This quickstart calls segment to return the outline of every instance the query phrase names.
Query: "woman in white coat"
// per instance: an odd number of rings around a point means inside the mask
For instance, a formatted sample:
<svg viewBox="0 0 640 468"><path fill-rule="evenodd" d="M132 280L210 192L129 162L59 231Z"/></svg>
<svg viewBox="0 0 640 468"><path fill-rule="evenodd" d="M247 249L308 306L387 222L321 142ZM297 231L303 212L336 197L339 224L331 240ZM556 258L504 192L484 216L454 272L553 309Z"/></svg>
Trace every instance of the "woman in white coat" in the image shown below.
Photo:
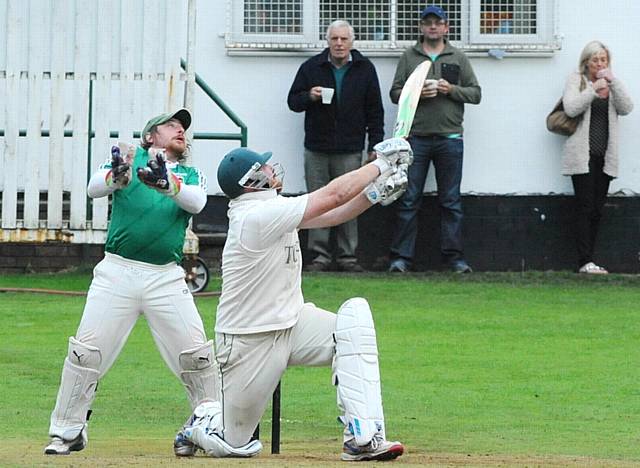
<svg viewBox="0 0 640 468"><path fill-rule="evenodd" d="M571 176L576 200L576 224L575 228L578 254L579 258L578 272L588 274L608 274L607 270L593 262L593 255L603 207L607 197L610 181L618 175L618 153L617 149L618 131L618 115L625 115L632 111L633 104L622 82L611 71L611 55L609 49L599 41L592 41L585 46L580 56L579 69L568 77L563 94L563 104L566 113L571 117L581 116L576 132L567 139L564 148L562 168L563 174Z"/></svg>

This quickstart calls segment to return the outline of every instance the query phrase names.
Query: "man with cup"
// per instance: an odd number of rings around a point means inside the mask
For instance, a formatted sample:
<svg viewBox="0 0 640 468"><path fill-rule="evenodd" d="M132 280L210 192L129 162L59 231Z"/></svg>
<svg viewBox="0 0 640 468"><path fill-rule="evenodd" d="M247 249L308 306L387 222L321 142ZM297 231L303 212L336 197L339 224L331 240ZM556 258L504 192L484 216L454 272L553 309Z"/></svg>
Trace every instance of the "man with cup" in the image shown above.
<svg viewBox="0 0 640 468"><path fill-rule="evenodd" d="M409 169L407 190L396 204L397 215L390 253L389 271L403 273L409 271L414 259L418 226L417 217L423 198L423 192L429 164L433 163L436 173L437 189L441 215L440 238L442 259L445 267L455 272L467 273L472 271L464 258L462 240L462 211L460 191L463 157L463 116L465 103L478 104L481 99L481 89L469 61L461 51L451 45L446 38L449 29L448 16L442 8L428 5L422 12L420 18L420 28L422 36L414 46L406 50L399 61L390 92L391 102L398 103L403 86L414 69L425 60L430 60L432 64L427 75L408 140L414 152L414 161Z"/></svg>
<svg viewBox="0 0 640 468"><path fill-rule="evenodd" d="M338 20L329 25L326 35L328 46L323 52L310 58L300 66L288 95L288 107L295 112L305 112L304 168L308 193L317 190L335 178L361 166L363 158L362 152L367 138L367 162L375 158L374 146L384 139L384 114L378 77L374 65L353 47L354 31L348 21ZM358 244L357 218L336 227L336 248L335 259L338 270L349 272L362 272L363 268L358 264L355 252ZM330 228L309 230L308 246L313 262L305 266L307 271L326 271L331 269L333 257L329 243Z"/></svg>

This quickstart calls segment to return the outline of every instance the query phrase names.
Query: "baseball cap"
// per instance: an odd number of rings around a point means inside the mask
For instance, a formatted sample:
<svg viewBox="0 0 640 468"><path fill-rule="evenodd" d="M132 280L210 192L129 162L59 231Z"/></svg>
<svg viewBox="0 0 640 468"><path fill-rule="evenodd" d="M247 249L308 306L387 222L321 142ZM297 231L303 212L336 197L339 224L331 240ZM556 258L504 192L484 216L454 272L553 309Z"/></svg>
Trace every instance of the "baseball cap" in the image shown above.
<svg viewBox="0 0 640 468"><path fill-rule="evenodd" d="M217 176L218 182L223 192L231 199L236 198L244 192L244 187L240 185L240 181L256 162L260 163L260 166L264 165L272 156L272 152L258 153L245 147L241 147L233 150L226 154L218 167Z"/></svg>
<svg viewBox="0 0 640 468"><path fill-rule="evenodd" d="M162 114L152 118L148 121L143 130L142 133L143 138L154 127L165 123L172 119L180 121L185 131L190 127L192 119L189 112L186 108L182 108L174 112Z"/></svg>
<svg viewBox="0 0 640 468"><path fill-rule="evenodd" d="M427 6L422 12L420 17L423 19L428 15L434 15L444 20L444 21L448 21L448 18L446 12L442 8L437 6L431 5L432 6Z"/></svg>

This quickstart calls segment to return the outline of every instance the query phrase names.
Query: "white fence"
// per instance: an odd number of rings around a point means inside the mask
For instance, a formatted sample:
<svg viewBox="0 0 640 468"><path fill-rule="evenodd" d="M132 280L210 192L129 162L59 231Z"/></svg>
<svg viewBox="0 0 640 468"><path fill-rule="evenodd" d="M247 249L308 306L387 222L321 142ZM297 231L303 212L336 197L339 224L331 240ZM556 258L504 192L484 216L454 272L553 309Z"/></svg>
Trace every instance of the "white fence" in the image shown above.
<svg viewBox="0 0 640 468"><path fill-rule="evenodd" d="M139 132L148 118L183 105L192 107L194 82L193 61L195 22L195 1L169 0L0 0L0 129L4 130L0 150L0 191L2 195L0 241L29 241L62 240L74 242L104 242L109 201L105 198L88 203L86 188L89 175L108 157L111 145L119 139L133 142L134 132ZM187 60L189 73L182 73L180 66L181 57Z"/></svg>

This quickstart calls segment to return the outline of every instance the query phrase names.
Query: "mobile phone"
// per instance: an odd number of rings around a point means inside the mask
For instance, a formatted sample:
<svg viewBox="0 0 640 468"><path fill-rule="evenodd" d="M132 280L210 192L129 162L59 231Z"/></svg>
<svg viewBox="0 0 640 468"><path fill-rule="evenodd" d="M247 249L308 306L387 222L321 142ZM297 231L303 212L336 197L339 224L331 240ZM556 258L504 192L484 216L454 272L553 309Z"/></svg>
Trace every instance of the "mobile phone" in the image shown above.
<svg viewBox="0 0 640 468"><path fill-rule="evenodd" d="M456 64L442 63L441 68L441 77L451 84L459 84L460 74L460 67Z"/></svg>

